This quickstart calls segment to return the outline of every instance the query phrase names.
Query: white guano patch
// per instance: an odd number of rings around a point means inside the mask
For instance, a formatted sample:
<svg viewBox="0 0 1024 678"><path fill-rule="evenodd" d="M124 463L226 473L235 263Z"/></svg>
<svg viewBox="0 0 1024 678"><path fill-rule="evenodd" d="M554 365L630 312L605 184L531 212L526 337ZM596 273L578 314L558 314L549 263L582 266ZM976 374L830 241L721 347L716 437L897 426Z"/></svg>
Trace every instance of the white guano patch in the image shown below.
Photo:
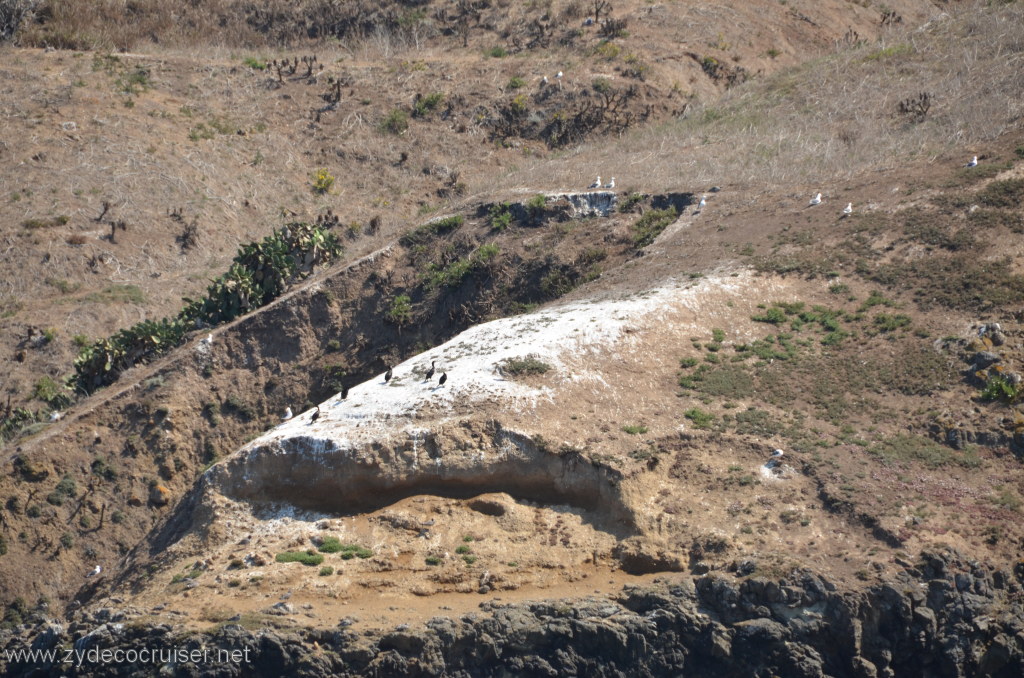
<svg viewBox="0 0 1024 678"><path fill-rule="evenodd" d="M492 321L466 330L449 341L395 366L390 384L384 382L383 373L350 389L347 399L341 402L337 394L320 404L321 415L311 424L311 411L302 412L249 443L244 449L269 446L296 437L318 439L333 449L355 451L365 443L401 433L415 438L422 435L423 422L416 423L417 415L428 408L432 414L441 418L472 410L474 403L492 402L514 409L536 408L552 402L551 388L534 387L502 377L498 366L507 359L532 355L552 366L563 379L604 384L600 369L588 369L589 354L615 355L636 340L625 329L635 330L663 319L672 309L700 310L702 297L712 290L737 292L750 284L751 273L737 274L722 273L693 281L671 282L662 288L617 299L577 302L550 306L536 312ZM436 372L430 382L423 381L432 361L436 361ZM443 371L448 373L447 383L440 387L437 382Z"/></svg>

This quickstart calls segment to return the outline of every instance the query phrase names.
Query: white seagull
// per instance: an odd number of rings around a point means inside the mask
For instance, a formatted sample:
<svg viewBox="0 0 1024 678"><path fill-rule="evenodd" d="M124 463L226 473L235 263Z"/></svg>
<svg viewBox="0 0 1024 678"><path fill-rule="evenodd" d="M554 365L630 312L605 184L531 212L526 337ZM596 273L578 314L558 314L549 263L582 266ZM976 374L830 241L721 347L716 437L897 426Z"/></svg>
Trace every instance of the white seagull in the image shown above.
<svg viewBox="0 0 1024 678"><path fill-rule="evenodd" d="M98 564L94 569L87 574L87 577L91 577L99 575L102 571L102 567Z"/></svg>
<svg viewBox="0 0 1024 678"><path fill-rule="evenodd" d="M613 176L610 181L606 184L604 186L605 189L614 189L615 187L615 179Z"/></svg>
<svg viewBox="0 0 1024 678"><path fill-rule="evenodd" d="M55 411L51 413L49 418L50 422L54 422L58 421L63 417L63 413L59 411Z"/></svg>
<svg viewBox="0 0 1024 678"><path fill-rule="evenodd" d="M555 75L556 79L560 79L563 77L563 73L564 72L560 71Z"/></svg>
<svg viewBox="0 0 1024 678"><path fill-rule="evenodd" d="M965 166L969 168L974 167L978 165L978 156L975 155Z"/></svg>
<svg viewBox="0 0 1024 678"><path fill-rule="evenodd" d="M542 85L547 85L549 81L547 75L543 76L541 81Z"/></svg>
<svg viewBox="0 0 1024 678"><path fill-rule="evenodd" d="M779 449L775 449L772 454L772 457L780 457L784 455L784 454L783 450Z"/></svg>
<svg viewBox="0 0 1024 678"><path fill-rule="evenodd" d="M698 211L702 210L706 205L706 196L702 196L702 197L698 205Z"/></svg>
<svg viewBox="0 0 1024 678"><path fill-rule="evenodd" d="M600 176L598 175L594 183L589 186L590 189L601 188L602 184Z"/></svg>
<svg viewBox="0 0 1024 678"><path fill-rule="evenodd" d="M852 203L848 203L848 205L844 208L843 213L844 216L847 216L853 213Z"/></svg>
<svg viewBox="0 0 1024 678"><path fill-rule="evenodd" d="M282 421L286 421L292 418L293 414L292 410L290 406L286 408L285 412L282 416Z"/></svg>
<svg viewBox="0 0 1024 678"><path fill-rule="evenodd" d="M819 191L809 202L809 206L819 205L822 201L822 195Z"/></svg>
<svg viewBox="0 0 1024 678"><path fill-rule="evenodd" d="M204 345L211 345L212 343L212 333L209 333L206 338L202 339L200 343Z"/></svg>

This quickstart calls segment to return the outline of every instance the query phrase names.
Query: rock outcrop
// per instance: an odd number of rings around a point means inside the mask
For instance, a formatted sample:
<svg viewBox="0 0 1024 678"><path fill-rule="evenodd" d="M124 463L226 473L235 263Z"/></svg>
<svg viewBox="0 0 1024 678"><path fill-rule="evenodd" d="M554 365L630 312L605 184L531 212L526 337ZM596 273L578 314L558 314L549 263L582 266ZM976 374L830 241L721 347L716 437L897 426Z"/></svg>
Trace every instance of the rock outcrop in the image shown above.
<svg viewBox="0 0 1024 678"><path fill-rule="evenodd" d="M82 613L66 628L49 621L0 636L0 644L7 648L5 672L12 676L188 675L411 676L666 676L695 675L737 677L780 675L792 678L912 676L1016 678L1024 673L1024 566L1011 573L996 571L951 552L922 554L921 561L891 580L859 591L842 591L810 571L800 570L778 580L754 576L742 580L715 574L698 577L669 576L648 587L626 587L618 596L515 604L482 603L480 611L455 618L435 617L418 629L405 624L377 634L358 633L350 620L342 620L336 630L250 631L230 622L209 634L175 635L168 626L131 623L132 610ZM166 655L180 659L100 664L87 659L89 649L122 650L122 657ZM58 660L33 662L11 658L29 650L56 650ZM205 662L180 661L181 650L198 651ZM75 664L60 663L68 655Z"/></svg>

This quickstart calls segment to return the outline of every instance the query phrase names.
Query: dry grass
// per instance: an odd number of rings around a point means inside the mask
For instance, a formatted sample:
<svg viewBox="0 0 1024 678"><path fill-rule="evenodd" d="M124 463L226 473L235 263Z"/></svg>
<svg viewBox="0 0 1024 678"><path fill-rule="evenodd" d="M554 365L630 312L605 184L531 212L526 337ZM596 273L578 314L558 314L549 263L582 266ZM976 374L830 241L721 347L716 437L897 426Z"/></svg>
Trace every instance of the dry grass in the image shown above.
<svg viewBox="0 0 1024 678"><path fill-rule="evenodd" d="M968 159L973 149L1007 131L1024 112L1024 4L969 3L915 30L895 28L876 42L850 47L764 79L756 79L734 88L710 106L694 102L684 119L628 133L617 143L591 142L568 157L562 155L536 162L503 180L503 184L522 184L524 173L532 184L579 185L591 175L584 167L614 168L623 188L662 191L679 190L682 177L689 186L799 184L808 189L868 171L893 168L910 159L932 159L955 152ZM899 101L929 91L933 103L923 122L915 123L898 114Z"/></svg>

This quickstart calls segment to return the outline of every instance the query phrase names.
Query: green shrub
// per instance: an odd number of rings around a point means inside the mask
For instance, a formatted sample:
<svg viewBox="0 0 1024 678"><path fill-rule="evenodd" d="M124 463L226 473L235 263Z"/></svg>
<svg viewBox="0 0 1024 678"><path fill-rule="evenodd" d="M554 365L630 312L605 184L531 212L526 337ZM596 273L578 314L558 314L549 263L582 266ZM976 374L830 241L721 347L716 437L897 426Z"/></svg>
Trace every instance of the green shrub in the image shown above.
<svg viewBox="0 0 1024 678"><path fill-rule="evenodd" d="M651 244L666 227L675 221L678 215L675 206L660 210L650 210L639 218L633 225L633 246L638 249L645 247Z"/></svg>
<svg viewBox="0 0 1024 678"><path fill-rule="evenodd" d="M305 551L288 551L276 554L276 562L286 563L291 562L299 562L307 566L317 566L323 564L324 556L311 550Z"/></svg>
<svg viewBox="0 0 1024 678"><path fill-rule="evenodd" d="M335 177L325 168L320 168L313 174L312 183L312 187L313 191L319 194L325 194L329 192L335 181Z"/></svg>
<svg viewBox="0 0 1024 678"><path fill-rule="evenodd" d="M710 427L715 418L712 414L703 411L697 408L692 408L684 412L684 416L691 421L696 428L701 429L706 429Z"/></svg>
<svg viewBox="0 0 1024 678"><path fill-rule="evenodd" d="M385 315L386 319L390 322L401 327L408 324L412 321L412 311L411 298L407 295L399 295L394 297Z"/></svg>
<svg viewBox="0 0 1024 678"><path fill-rule="evenodd" d="M511 78L505 88L512 90L522 88L526 83L524 79L517 76Z"/></svg>
<svg viewBox="0 0 1024 678"><path fill-rule="evenodd" d="M75 362L75 385L81 391L89 393L116 380L122 371L138 363L147 361L181 344L198 324L214 326L231 320L280 296L293 281L308 275L313 266L330 260L342 252L340 241L324 227L302 222L294 222L261 241L247 244L240 247L228 272L214 280L208 287L206 297L197 300L185 299L185 307L176 317L143 321L83 348Z"/></svg>
<svg viewBox="0 0 1024 678"><path fill-rule="evenodd" d="M435 92L425 96L419 97L414 104L413 109L413 116L421 118L426 116L437 109L444 99L444 94L440 92Z"/></svg>
<svg viewBox="0 0 1024 678"><path fill-rule="evenodd" d="M63 409L70 405L73 399L71 394L66 387L58 383L48 376L42 376L35 384L33 390L33 397L46 403L51 407L55 409Z"/></svg>
<svg viewBox="0 0 1024 678"><path fill-rule="evenodd" d="M977 468L981 461L973 451L956 452L927 438L904 434L899 434L877 443L867 449L868 453L879 458L887 464L897 462L902 463L917 462L933 469L955 464L967 468Z"/></svg>
<svg viewBox="0 0 1024 678"><path fill-rule="evenodd" d="M907 316L902 314L891 315L887 314L878 314L873 321L875 326L882 332L890 332L903 327L907 326L911 323L911 319Z"/></svg>
<svg viewBox="0 0 1024 678"><path fill-rule="evenodd" d="M782 309L777 307L773 307L766 310L764 314L752 316L751 319L757 322L760 322L774 324L780 324L786 322L787 318L785 311Z"/></svg>
<svg viewBox="0 0 1024 678"><path fill-rule="evenodd" d="M513 216L510 210L510 203L504 202L492 206L489 212L489 222L492 230L498 231L502 231L508 228L512 222Z"/></svg>
<svg viewBox="0 0 1024 678"><path fill-rule="evenodd" d="M689 368L693 367L697 365L699 361L697 358L691 357L680 358L680 367L685 368Z"/></svg>
<svg viewBox="0 0 1024 678"><path fill-rule="evenodd" d="M243 65L256 70L265 70L267 67L267 63L258 59L254 57L247 57L242 61Z"/></svg>
<svg viewBox="0 0 1024 678"><path fill-rule="evenodd" d="M529 355L521 358L509 358L503 361L499 364L499 368L503 374L514 376L519 376L543 374L550 370L552 366L542 361L537 355Z"/></svg>
<svg viewBox="0 0 1024 678"><path fill-rule="evenodd" d="M643 425L626 425L621 428L626 433L632 435L648 433L649 428Z"/></svg>
<svg viewBox="0 0 1024 678"><path fill-rule="evenodd" d="M502 58L508 55L507 51L504 47L500 46L495 46L490 49L485 53L492 58Z"/></svg>
<svg viewBox="0 0 1024 678"><path fill-rule="evenodd" d="M431 555L425 557L425 563L430 566L435 566L439 565L442 561L441 557Z"/></svg>
<svg viewBox="0 0 1024 678"><path fill-rule="evenodd" d="M328 576L334 574L334 567L327 565L329 566L323 566L319 571L319 576Z"/></svg>
<svg viewBox="0 0 1024 678"><path fill-rule="evenodd" d="M461 545L456 548L455 552L458 554L466 554L471 553L472 548L466 545Z"/></svg>
<svg viewBox="0 0 1024 678"><path fill-rule="evenodd" d="M455 230L463 225L464 221L463 217L459 215L449 217L436 219L432 220L401 236L399 240L400 244L405 247L413 247L417 245L423 244L434 237L445 234Z"/></svg>
<svg viewBox="0 0 1024 678"><path fill-rule="evenodd" d="M379 130L383 133L387 133L399 136L403 134L407 131L409 125L407 113L400 109L394 109L379 123Z"/></svg>
<svg viewBox="0 0 1024 678"><path fill-rule="evenodd" d="M74 541L73 536L69 533L64 533L60 538L60 542L62 546L66 549L72 548Z"/></svg>
<svg viewBox="0 0 1024 678"><path fill-rule="evenodd" d="M1010 381L1001 374L994 373L989 375L985 385L982 390L981 397L984 400L996 400L1008 403L1014 403L1020 398L1022 391L1021 386Z"/></svg>
<svg viewBox="0 0 1024 678"><path fill-rule="evenodd" d="M111 522L116 524L120 524L124 522L125 518L125 514L119 510L115 510L111 515Z"/></svg>

